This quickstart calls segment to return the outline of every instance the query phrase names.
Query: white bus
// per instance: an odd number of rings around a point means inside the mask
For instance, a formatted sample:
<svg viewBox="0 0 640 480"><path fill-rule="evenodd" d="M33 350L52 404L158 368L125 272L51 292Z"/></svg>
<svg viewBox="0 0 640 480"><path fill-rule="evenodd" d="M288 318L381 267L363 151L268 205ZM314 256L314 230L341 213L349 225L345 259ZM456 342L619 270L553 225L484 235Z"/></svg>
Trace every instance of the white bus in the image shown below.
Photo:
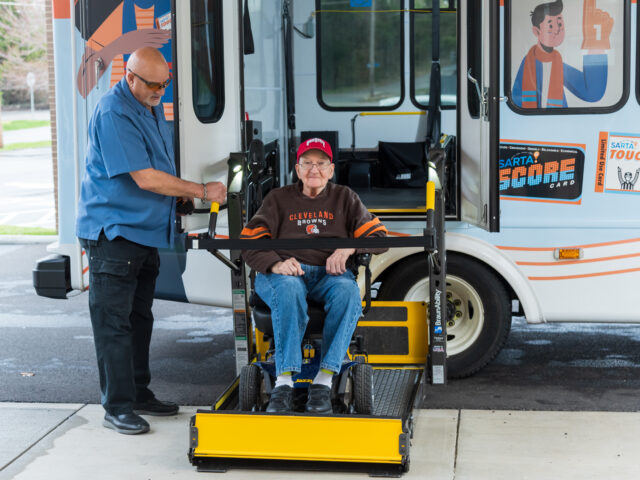
<svg viewBox="0 0 640 480"><path fill-rule="evenodd" d="M445 185L447 222L447 345L449 377L462 377L474 373L496 356L508 336L512 314L523 314L529 322L640 322L640 311L627 304L640 284L640 218L633 205L640 206L640 88L637 77L638 5L630 0L440 0L441 127L449 152ZM68 291L88 289L87 266L74 232L78 187L83 172L88 120L99 98L122 76L129 53L145 42L153 28L171 30L171 41L158 45L172 67L173 85L162 102L175 131L176 161L180 177L199 182L227 179L227 162L233 152L246 152L253 138L264 143L277 186L291 182L293 151L302 137L324 136L336 150L336 181L351 186L395 235L420 234L424 225L425 146L432 65L432 19L431 0L53 0L54 19L58 168L59 239L33 273L39 294L64 298ZM156 293L159 298L230 307L232 296L227 269L206 251L184 249L182 240L175 251L162 251L162 267ZM371 267L378 300L428 300L428 267L423 251L404 247L375 257ZM208 209L197 201L195 214L175 220L179 237L207 229ZM226 234L226 212L220 214L217 233Z"/></svg>

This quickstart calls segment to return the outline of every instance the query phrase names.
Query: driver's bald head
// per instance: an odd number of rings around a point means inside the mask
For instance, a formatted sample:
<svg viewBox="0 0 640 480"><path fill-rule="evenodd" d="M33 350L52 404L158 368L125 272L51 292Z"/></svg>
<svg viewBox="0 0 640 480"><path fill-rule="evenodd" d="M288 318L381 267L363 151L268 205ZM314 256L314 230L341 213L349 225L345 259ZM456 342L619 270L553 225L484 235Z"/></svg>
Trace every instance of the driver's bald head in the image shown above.
<svg viewBox="0 0 640 480"><path fill-rule="evenodd" d="M140 75L151 81L163 82L168 76L169 68L165 59L161 52L157 49L152 47L142 47L132 53L127 62L127 68Z"/></svg>
<svg viewBox="0 0 640 480"><path fill-rule="evenodd" d="M169 66L160 51L151 47L143 47L133 52L129 58L127 65L127 69L126 80L133 96L149 110L156 106L160 103L166 87L170 78Z"/></svg>

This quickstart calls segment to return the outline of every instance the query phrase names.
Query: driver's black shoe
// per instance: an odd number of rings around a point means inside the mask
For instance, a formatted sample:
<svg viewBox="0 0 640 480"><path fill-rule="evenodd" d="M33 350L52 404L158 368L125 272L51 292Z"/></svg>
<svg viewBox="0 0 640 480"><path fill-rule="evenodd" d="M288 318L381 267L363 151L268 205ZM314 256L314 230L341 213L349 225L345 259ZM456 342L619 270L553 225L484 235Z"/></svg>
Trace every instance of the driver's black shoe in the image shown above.
<svg viewBox="0 0 640 480"><path fill-rule="evenodd" d="M152 399L142 402L136 402L133 408L135 413L139 415L164 416L168 416L176 414L179 410L179 406L172 402L161 401L154 397Z"/></svg>
<svg viewBox="0 0 640 480"><path fill-rule="evenodd" d="M317 384L319 385L313 384L309 387L308 397L305 409L306 412L311 413L318 413L323 414L332 413L331 388L325 385Z"/></svg>
<svg viewBox="0 0 640 480"><path fill-rule="evenodd" d="M282 385L273 389L266 411L269 413L287 413L293 411L293 388L287 385Z"/></svg>
<svg viewBox="0 0 640 480"><path fill-rule="evenodd" d="M131 435L145 433L149 431L150 427L146 421L138 415L132 412L131 413L127 413L112 415L106 412L103 422L103 426L113 429L119 433Z"/></svg>

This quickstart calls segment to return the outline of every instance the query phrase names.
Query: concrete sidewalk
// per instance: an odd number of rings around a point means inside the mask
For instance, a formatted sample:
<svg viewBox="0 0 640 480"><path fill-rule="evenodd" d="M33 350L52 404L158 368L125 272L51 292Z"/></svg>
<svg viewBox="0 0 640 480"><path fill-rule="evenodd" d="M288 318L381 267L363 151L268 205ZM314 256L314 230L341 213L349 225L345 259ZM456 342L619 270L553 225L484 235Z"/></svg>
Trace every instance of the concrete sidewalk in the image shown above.
<svg viewBox="0 0 640 480"><path fill-rule="evenodd" d="M640 478L640 463L637 458L640 447L640 413L484 411L470 410L417 410L416 426L411 448L411 470L402 478L443 480L598 479L634 480ZM322 478L328 479L369 478L364 474L232 469L222 476L196 472L187 459L189 419L196 407L185 407L174 417L151 417L151 433L138 436L124 436L102 427L103 409L98 405L0 403L0 480L79 479L170 479L207 478L244 479L248 478L277 479ZM255 440L268 441L268 435L256 435Z"/></svg>

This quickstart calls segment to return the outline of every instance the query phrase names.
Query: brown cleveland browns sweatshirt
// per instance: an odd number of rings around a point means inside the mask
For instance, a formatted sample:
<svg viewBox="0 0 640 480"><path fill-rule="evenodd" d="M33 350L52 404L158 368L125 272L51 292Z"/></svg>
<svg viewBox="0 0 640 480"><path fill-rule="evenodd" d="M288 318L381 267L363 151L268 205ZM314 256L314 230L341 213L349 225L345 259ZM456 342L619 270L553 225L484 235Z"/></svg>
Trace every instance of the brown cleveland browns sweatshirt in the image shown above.
<svg viewBox="0 0 640 480"><path fill-rule="evenodd" d="M386 236L387 230L377 217L368 211L355 192L345 186L329 183L317 197L311 198L302 193L302 182L296 183L272 190L264 199L263 204L241 232L240 239L271 238L276 239L337 238L360 238L372 236ZM241 253L247 264L253 269L261 273L267 273L275 263L294 257L301 263L310 265L323 266L334 250L246 250ZM356 252L382 253L388 249L359 250Z"/></svg>

